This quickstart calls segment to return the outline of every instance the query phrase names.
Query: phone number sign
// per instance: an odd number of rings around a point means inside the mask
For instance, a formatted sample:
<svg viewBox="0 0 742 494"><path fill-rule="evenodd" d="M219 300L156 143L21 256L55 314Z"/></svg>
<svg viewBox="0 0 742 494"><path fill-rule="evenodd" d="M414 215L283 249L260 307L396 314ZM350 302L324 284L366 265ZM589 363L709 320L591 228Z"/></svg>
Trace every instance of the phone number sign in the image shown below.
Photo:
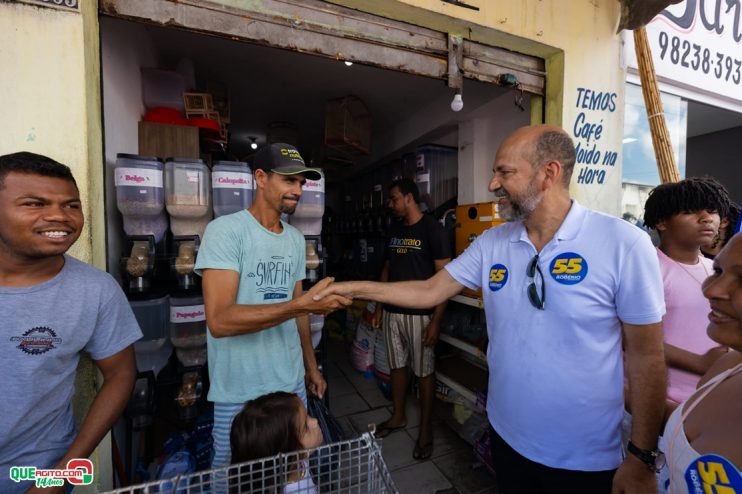
<svg viewBox="0 0 742 494"><path fill-rule="evenodd" d="M661 79L681 86L691 88L742 104L742 0L687 0L679 4L670 6L659 14L646 28L656 72ZM628 31L625 35L625 54L627 67L638 68L633 37Z"/></svg>

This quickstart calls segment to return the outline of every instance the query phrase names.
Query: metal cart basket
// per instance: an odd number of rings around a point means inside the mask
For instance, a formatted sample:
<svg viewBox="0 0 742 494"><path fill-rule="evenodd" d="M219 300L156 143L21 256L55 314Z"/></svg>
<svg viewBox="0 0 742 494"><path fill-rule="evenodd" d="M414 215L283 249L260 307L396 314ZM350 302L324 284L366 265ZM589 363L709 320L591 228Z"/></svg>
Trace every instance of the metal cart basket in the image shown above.
<svg viewBox="0 0 742 494"><path fill-rule="evenodd" d="M382 457L380 444L371 433L365 433L356 438L324 445L312 451L304 451L277 455L217 469L204 471L171 479L155 481L112 491L108 494L204 494L209 493L250 494L254 493L299 494L345 493L352 494L399 494Z"/></svg>

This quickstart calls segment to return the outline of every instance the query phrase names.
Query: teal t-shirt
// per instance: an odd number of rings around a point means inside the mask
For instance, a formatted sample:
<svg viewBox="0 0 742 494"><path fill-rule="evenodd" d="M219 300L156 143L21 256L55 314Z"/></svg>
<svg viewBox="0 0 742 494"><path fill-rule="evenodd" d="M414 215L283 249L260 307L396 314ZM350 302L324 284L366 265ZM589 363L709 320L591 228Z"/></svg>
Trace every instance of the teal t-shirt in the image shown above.
<svg viewBox="0 0 742 494"><path fill-rule="evenodd" d="M279 303L291 300L295 284L305 278L305 239L297 229L282 221L283 231L278 234L267 230L246 209L235 213L217 218L208 225L197 255L196 272L200 275L204 269L224 269L239 272L239 283L236 304L253 305ZM301 344L295 319L290 319L277 326L250 334L215 339L208 331L207 340L210 387L208 398L212 402L241 403L270 392L279 391L293 392L304 375Z"/></svg>

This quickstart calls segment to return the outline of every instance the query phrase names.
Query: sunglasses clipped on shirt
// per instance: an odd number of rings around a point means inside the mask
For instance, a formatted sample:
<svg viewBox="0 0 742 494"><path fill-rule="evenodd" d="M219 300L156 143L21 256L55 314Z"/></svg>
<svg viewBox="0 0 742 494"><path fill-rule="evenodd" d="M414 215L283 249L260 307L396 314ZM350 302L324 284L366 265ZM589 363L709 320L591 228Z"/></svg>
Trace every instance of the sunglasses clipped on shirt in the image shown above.
<svg viewBox="0 0 742 494"><path fill-rule="evenodd" d="M538 263L539 259L539 254L537 253L531 260L528 265L526 274L532 280L527 289L527 293L529 301L536 309L543 310L545 309L545 282L543 274ZM536 273L541 277L541 284L540 297L536 282Z"/></svg>

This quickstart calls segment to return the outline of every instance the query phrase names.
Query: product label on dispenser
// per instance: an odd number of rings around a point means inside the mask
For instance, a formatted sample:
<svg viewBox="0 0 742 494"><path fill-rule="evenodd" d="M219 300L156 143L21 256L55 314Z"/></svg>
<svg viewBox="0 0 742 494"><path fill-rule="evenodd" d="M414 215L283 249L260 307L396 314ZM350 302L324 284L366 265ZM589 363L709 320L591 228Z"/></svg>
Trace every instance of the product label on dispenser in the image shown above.
<svg viewBox="0 0 742 494"><path fill-rule="evenodd" d="M205 321L205 309L203 304L199 305L187 306L170 307L170 319L171 323L184 323Z"/></svg>
<svg viewBox="0 0 742 494"><path fill-rule="evenodd" d="M325 193L325 181L323 177L322 179L318 180L307 180L303 187L302 186L303 191L310 192L316 192Z"/></svg>
<svg viewBox="0 0 742 494"><path fill-rule="evenodd" d="M234 172L217 171L212 173L212 184L213 188L224 188L247 189L253 189L253 175L248 173Z"/></svg>
<svg viewBox="0 0 742 494"><path fill-rule="evenodd" d="M161 170L157 170L137 168L115 168L115 186L121 186L154 187L159 188L163 188L163 173Z"/></svg>

